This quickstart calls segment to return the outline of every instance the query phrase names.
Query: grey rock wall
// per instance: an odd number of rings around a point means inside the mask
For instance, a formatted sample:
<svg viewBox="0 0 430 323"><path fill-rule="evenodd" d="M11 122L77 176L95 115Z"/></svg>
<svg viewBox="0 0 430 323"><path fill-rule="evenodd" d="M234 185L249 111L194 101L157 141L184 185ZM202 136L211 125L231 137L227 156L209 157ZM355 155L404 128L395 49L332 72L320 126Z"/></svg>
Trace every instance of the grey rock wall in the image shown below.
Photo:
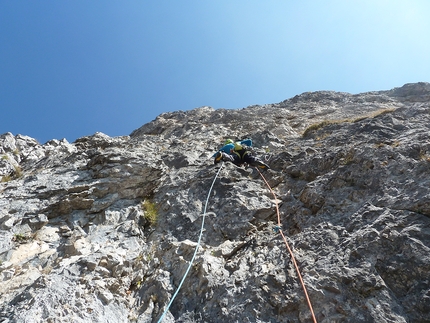
<svg viewBox="0 0 430 323"><path fill-rule="evenodd" d="M99 132L71 143L54 139L42 145L30 137L5 133L0 138L0 322L157 322L177 288L195 250L208 191L219 166L215 167L211 157L225 139L252 138L258 155L273 168L264 174L275 192L280 206L282 229L292 247L305 282L318 322L428 322L430 313L430 84L415 83L391 90L356 94L323 91L304 93L279 103L236 110L213 109L209 107L166 113L127 136L112 138ZM202 241L195 262L163 322L311 322L311 316L293 264L282 240L274 229L277 223L275 200L256 171L225 164L214 186L209 202Z"/></svg>

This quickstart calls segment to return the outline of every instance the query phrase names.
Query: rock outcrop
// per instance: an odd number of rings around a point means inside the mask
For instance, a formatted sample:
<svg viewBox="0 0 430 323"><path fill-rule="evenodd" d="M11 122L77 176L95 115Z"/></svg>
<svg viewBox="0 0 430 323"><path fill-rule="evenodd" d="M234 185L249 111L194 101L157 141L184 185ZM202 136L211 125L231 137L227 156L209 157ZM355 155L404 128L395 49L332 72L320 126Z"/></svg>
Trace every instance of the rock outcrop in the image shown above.
<svg viewBox="0 0 430 323"><path fill-rule="evenodd" d="M387 91L353 94L323 91L304 93L279 103L229 110L204 107L185 112L164 113L127 136L112 138L99 132L71 143L64 140L52 140L42 145L30 137L7 133L0 136L0 322L157 322L177 288L194 252L199 234L205 200L218 167L213 166L212 155L226 138L253 138L256 153L272 167L264 175L275 192L279 203L283 231L292 247L305 282L318 322L429 322L430 305L430 83L414 83ZM288 252L276 231L277 218L274 199L256 171L225 164L213 188L200 249L189 273L163 322L311 322L310 312Z"/></svg>

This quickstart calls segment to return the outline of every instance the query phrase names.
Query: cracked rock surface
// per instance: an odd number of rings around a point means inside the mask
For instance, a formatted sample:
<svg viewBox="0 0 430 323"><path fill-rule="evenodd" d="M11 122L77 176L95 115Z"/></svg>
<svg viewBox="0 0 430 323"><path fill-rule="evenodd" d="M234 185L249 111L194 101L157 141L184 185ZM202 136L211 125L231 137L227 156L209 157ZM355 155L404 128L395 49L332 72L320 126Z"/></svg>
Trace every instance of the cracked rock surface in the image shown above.
<svg viewBox="0 0 430 323"><path fill-rule="evenodd" d="M226 139L252 138L256 153L272 167L263 174L277 195L275 200L256 170L225 164L214 184L208 205L201 245L190 271L163 322L311 322L311 315L289 254L276 228L277 218L275 203L279 204L283 232L291 245L304 280L318 322L429 322L430 305L430 83L414 83L390 90L355 94L323 91L304 93L279 103L234 110L214 109L206 107L163 114L126 136L112 138L99 132L71 143L64 139L41 144L27 136L5 133L0 139L0 322L157 322L177 288L195 251L208 192L219 166L213 166L212 155Z"/></svg>

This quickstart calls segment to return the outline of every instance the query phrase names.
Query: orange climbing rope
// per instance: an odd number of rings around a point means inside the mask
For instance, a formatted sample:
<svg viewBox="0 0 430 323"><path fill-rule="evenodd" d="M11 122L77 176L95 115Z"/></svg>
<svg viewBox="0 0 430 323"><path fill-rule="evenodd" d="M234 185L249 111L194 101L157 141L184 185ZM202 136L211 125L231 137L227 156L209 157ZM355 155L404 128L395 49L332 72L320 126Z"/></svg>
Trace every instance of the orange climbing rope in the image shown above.
<svg viewBox="0 0 430 323"><path fill-rule="evenodd" d="M307 301L311 314L314 323L318 323L317 322L313 309L310 299L308 295L307 290L302 277L298 266L293 253L285 236L282 231L281 226L280 212L279 211L278 201L275 194L273 190L263 175L257 167L255 167L259 173L265 183L273 195L275 200L276 205L276 209L278 220L277 231L279 231L291 256L292 261L294 265L298 276L300 281Z"/></svg>

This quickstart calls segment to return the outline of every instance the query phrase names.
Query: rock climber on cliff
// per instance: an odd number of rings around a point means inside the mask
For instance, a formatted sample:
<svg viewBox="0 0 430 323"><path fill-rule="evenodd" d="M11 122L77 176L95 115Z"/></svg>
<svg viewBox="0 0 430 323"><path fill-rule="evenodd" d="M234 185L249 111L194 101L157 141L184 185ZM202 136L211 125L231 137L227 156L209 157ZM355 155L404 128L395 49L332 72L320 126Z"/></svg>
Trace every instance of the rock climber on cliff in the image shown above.
<svg viewBox="0 0 430 323"><path fill-rule="evenodd" d="M240 141L235 142L231 139L227 139L224 145L218 152L213 155L214 159L214 165L222 161L229 161L239 167L245 164L263 169L271 169L268 165L261 161L251 153L252 141L251 139L247 139Z"/></svg>

